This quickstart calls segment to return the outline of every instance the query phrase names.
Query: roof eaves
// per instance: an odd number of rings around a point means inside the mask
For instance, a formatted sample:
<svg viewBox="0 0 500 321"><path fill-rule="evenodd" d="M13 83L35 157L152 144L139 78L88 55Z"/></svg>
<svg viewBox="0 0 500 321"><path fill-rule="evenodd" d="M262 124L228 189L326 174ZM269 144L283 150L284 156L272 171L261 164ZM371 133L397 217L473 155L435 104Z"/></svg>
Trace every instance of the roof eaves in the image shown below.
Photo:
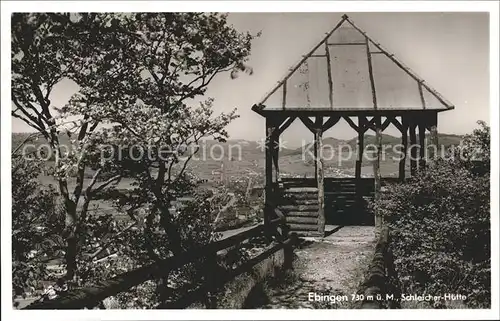
<svg viewBox="0 0 500 321"><path fill-rule="evenodd" d="M452 109L454 108L453 104L445 98L436 90L427 84L423 78L418 75L401 61L395 57L395 55L391 53L381 45L377 42L367 35L367 33L357 26L347 17L345 20L354 28L364 35L367 39L397 65L402 69L416 81L419 83L438 99L445 107Z"/></svg>
<svg viewBox="0 0 500 321"><path fill-rule="evenodd" d="M262 105L271 95L275 93L282 84L297 70L304 61L308 58L323 44L324 44L327 39L348 19L348 15L343 15L341 20L337 24L331 31L326 33L325 37L315 46L313 48L310 52L302 57L298 63L294 65L294 67L289 69L285 76L278 83L273 89L264 96L257 105Z"/></svg>

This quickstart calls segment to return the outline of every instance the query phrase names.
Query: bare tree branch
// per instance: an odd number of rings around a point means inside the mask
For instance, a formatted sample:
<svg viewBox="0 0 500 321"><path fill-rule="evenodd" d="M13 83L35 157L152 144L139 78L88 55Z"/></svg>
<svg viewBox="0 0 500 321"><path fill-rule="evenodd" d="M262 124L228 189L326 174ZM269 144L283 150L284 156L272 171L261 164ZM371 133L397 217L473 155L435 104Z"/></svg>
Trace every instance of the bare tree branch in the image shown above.
<svg viewBox="0 0 500 321"><path fill-rule="evenodd" d="M110 178L97 187L94 191L94 193L100 192L102 190L111 184L115 182L117 183L122 178L122 174L118 174Z"/></svg>
<svg viewBox="0 0 500 321"><path fill-rule="evenodd" d="M129 230L133 227L137 225L137 221L135 221L129 224L129 225L119 232L114 235L111 240L108 241L103 245L96 251L89 256L89 259L92 260L95 258L105 250L112 244L114 240Z"/></svg>
<svg viewBox="0 0 500 321"><path fill-rule="evenodd" d="M15 157L14 156L19 149L26 143L31 140L35 137L41 134L39 133L33 133L29 135L14 149L15 150L11 153L11 157Z"/></svg>

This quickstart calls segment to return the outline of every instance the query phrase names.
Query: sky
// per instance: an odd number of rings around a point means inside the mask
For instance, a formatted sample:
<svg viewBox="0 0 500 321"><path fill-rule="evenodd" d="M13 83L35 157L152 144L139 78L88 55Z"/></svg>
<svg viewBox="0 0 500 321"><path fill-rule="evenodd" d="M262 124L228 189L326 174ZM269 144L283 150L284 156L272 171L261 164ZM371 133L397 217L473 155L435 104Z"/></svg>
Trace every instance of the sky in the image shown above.
<svg viewBox="0 0 500 321"><path fill-rule="evenodd" d="M477 119L489 122L489 13L418 13L414 12L392 13L345 13L374 40L391 52L454 105L456 109L438 114L438 132L452 134L464 134L472 131L476 126ZM216 113L227 112L235 108L240 117L232 122L227 129L231 139L259 140L265 136L265 119L251 110L252 105L260 101L301 57L308 52L337 24L344 13L324 13L230 13L228 20L238 31L256 34L261 31L261 36L253 41L249 64L254 70L253 75L243 74L233 81L227 73L217 76L210 85L206 95L215 98ZM293 145L300 145L302 140L310 141L313 135L297 120L283 133L283 139ZM78 88L73 82L65 81L55 87L51 100L55 106L62 106ZM343 121L323 135L344 139L352 138L357 134ZM30 131L28 127L18 120L12 119L13 132ZM385 133L397 135L397 129L389 127Z"/></svg>

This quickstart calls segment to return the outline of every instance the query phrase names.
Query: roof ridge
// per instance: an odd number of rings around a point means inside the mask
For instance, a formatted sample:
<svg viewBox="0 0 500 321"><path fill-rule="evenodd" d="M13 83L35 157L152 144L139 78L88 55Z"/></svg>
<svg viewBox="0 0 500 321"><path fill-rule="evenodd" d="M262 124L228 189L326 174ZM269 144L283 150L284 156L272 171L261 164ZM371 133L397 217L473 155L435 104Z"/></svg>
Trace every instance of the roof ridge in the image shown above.
<svg viewBox="0 0 500 321"><path fill-rule="evenodd" d="M377 106L377 96L375 86L378 77L373 78L372 64L371 60L374 53L382 54L418 84L418 88L422 104L419 108L426 109L426 102L422 88L425 88L427 94L431 95L433 103L437 103L434 98L440 101L438 105L442 104L445 110L454 108L454 106L435 89L426 83L424 79L417 74L409 67L401 61L392 53L386 49L378 42L371 38L364 30L359 27L349 18L347 14L343 14L341 19L330 31L325 33L325 36L306 54L301 57L298 62L293 64L292 67L287 70L285 74L270 91L267 92L260 101L251 108L258 112L266 107L265 102L283 86L283 96L281 99L282 105L272 107L282 107L283 109L298 108L300 107L286 106L289 101L285 98L290 95L287 91L287 82L304 63L309 63L308 59L314 57L323 55L313 55L322 45L326 45L326 52L324 56L327 60L327 73L329 85L330 96L330 107L324 107L329 104L318 103L326 109L336 109L333 102L332 93L333 92L331 71L333 67L330 61L329 46L348 45L363 45L366 43L368 63L368 71L372 88L373 100L373 106L369 107L367 103L366 109L372 108L377 109L389 109L396 105L391 102L383 106ZM364 39L363 44L359 41L348 42L341 38L340 43L329 43L329 39L339 28L343 26L346 21L350 25L349 29L355 30L354 33L359 33ZM344 94L352 95L353 90L351 85L351 89L345 89ZM304 89L308 92L306 94L309 103L309 95L313 89L308 88ZM370 44L380 51L377 52L370 50ZM412 107L405 107L401 106L401 109L415 109ZM358 80L350 80L355 82L359 81L363 82L363 77ZM339 79L345 79L341 76L332 80L336 81ZM397 79L396 73L395 75L393 79ZM318 75L317 79L323 79ZM398 90L409 90L403 88ZM406 97L413 97L411 94ZM383 63L379 59L379 64ZM358 68L361 68L358 62ZM430 109L436 109L434 106ZM349 109L348 105L344 105ZM309 84L309 81L304 82ZM291 90L294 90L292 85ZM309 75L309 69L307 69ZM398 97L397 95L392 97Z"/></svg>
<svg viewBox="0 0 500 321"><path fill-rule="evenodd" d="M348 16L344 14L341 19L330 31L325 33L325 37L317 44L310 50L308 54L302 56L298 63L291 65L295 67L288 68L285 74L273 89L264 95L264 98L260 99L258 105L267 100L271 95L275 93L278 88L282 85L284 81L290 77L313 53L341 26L348 18Z"/></svg>
<svg viewBox="0 0 500 321"><path fill-rule="evenodd" d="M362 34L373 44L395 63L404 71L418 82L424 87L431 93L435 95L437 99L447 107L451 108L455 107L451 103L432 87L428 85L422 77L421 77L405 64L403 62L396 58L396 56L379 43L375 41L367 35L368 34L352 22L345 14L346 18L345 19L348 23Z"/></svg>

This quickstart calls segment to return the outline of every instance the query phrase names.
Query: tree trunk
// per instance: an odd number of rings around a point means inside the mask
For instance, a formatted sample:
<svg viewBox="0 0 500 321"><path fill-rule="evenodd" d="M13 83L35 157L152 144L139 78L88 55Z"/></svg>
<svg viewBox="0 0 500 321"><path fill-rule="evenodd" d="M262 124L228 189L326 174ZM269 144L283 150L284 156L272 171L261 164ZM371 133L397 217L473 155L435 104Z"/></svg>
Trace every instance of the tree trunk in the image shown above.
<svg viewBox="0 0 500 321"><path fill-rule="evenodd" d="M170 248L174 255L177 255L183 252L182 241L178 228L171 218L171 214L169 210L169 204L165 204L161 202L163 204L158 204L158 208L160 212L160 223L164 230L167 236L169 242Z"/></svg>
<svg viewBox="0 0 500 321"><path fill-rule="evenodd" d="M58 183L59 191L64 203L65 217L65 225L64 236L66 244L65 258L66 268L66 274L64 278L68 281L72 280L76 277L77 265L78 240L77 229L78 220L77 211L77 204L71 197L69 192L67 180L64 178L58 178ZM61 151L58 133L53 126L50 131L50 141L51 147L55 153L55 172L59 169L61 157ZM54 126L56 122L48 115L50 119L49 125ZM75 190L79 187L77 186Z"/></svg>
<svg viewBox="0 0 500 321"><path fill-rule="evenodd" d="M74 279L76 274L77 266L76 260L77 256L78 247L77 228L77 222L76 205L70 198L67 185L67 181L60 179L59 182L59 188L61 195L64 199L65 221L65 233L64 231L66 245L65 258L66 268L66 272L65 279L69 281Z"/></svg>
<svg viewBox="0 0 500 321"><path fill-rule="evenodd" d="M74 231L67 236L66 241L67 246L66 251L65 257L67 269L65 278L69 281L73 280L75 278L77 269L77 262L76 264L78 241L77 236Z"/></svg>

